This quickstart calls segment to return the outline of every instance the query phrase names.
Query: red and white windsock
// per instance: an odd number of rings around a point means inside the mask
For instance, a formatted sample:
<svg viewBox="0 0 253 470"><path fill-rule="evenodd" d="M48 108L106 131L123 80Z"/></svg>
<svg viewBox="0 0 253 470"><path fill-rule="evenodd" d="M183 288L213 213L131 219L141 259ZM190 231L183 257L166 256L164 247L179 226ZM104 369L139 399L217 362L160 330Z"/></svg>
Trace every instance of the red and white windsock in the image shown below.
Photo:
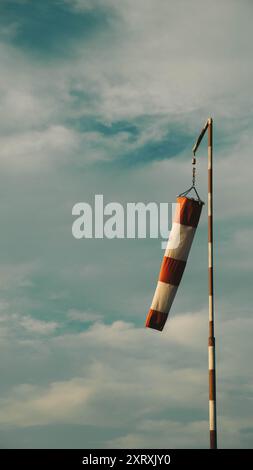
<svg viewBox="0 0 253 470"><path fill-rule="evenodd" d="M146 327L153 328L162 332L184 271L189 253L201 213L203 202L185 197L178 196L177 200L177 206L171 232L165 252L161 267L157 286L151 306L146 321Z"/></svg>

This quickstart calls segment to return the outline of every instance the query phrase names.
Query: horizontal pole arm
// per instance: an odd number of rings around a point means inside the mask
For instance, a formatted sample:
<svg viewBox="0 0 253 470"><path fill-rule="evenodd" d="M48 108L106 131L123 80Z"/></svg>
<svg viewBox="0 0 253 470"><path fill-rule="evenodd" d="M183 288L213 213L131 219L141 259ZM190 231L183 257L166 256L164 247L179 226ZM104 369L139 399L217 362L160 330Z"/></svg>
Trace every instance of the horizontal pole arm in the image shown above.
<svg viewBox="0 0 253 470"><path fill-rule="evenodd" d="M208 127L210 122L210 119L208 119L208 120L203 128L200 133L199 137L198 137L196 142L192 150L194 155L195 155L196 152L201 142Z"/></svg>

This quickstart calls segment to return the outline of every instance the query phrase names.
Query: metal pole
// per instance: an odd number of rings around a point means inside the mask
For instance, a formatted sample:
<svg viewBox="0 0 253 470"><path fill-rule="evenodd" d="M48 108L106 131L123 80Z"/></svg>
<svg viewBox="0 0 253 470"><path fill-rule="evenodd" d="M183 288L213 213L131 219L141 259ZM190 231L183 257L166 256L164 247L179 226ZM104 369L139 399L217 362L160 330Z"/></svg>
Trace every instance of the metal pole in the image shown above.
<svg viewBox="0 0 253 470"><path fill-rule="evenodd" d="M200 143L207 129L208 131L208 261L209 307L209 332L208 347L209 369L209 420L210 442L210 449L217 449L217 431L216 408L216 378L215 355L214 319L214 304L213 267L213 168L212 164L213 150L213 121L210 117L199 135L199 136L193 149L193 153L195 154Z"/></svg>

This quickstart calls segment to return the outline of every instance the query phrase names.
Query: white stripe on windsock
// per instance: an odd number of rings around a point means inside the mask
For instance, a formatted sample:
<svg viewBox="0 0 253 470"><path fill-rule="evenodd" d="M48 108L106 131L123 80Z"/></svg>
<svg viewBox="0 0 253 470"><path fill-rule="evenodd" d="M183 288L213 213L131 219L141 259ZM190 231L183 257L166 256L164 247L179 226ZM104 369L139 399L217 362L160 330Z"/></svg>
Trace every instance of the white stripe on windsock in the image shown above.
<svg viewBox="0 0 253 470"><path fill-rule="evenodd" d="M170 284L159 281L158 281L156 289L151 306L151 309L154 310L162 312L168 312L171 306L177 291L177 286L174 286Z"/></svg>
<svg viewBox="0 0 253 470"><path fill-rule="evenodd" d="M195 233L196 229L190 226L184 225L174 222L171 229L169 238L167 246L165 252L165 256L184 261L186 261L190 250Z"/></svg>

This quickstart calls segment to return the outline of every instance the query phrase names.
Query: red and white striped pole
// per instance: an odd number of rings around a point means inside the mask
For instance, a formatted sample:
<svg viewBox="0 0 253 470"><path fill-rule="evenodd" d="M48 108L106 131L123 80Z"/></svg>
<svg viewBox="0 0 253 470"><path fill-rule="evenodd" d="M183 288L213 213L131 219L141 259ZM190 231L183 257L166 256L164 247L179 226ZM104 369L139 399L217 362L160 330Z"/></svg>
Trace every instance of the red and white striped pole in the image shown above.
<svg viewBox="0 0 253 470"><path fill-rule="evenodd" d="M215 357L214 317L214 299L213 272L213 168L212 164L213 150L213 122L212 118L209 118L199 136L193 149L194 156L202 139L207 129L208 131L208 268L209 290L209 333L208 346L209 368L209 419L210 441L210 449L217 449L217 431L216 408L216 380Z"/></svg>

